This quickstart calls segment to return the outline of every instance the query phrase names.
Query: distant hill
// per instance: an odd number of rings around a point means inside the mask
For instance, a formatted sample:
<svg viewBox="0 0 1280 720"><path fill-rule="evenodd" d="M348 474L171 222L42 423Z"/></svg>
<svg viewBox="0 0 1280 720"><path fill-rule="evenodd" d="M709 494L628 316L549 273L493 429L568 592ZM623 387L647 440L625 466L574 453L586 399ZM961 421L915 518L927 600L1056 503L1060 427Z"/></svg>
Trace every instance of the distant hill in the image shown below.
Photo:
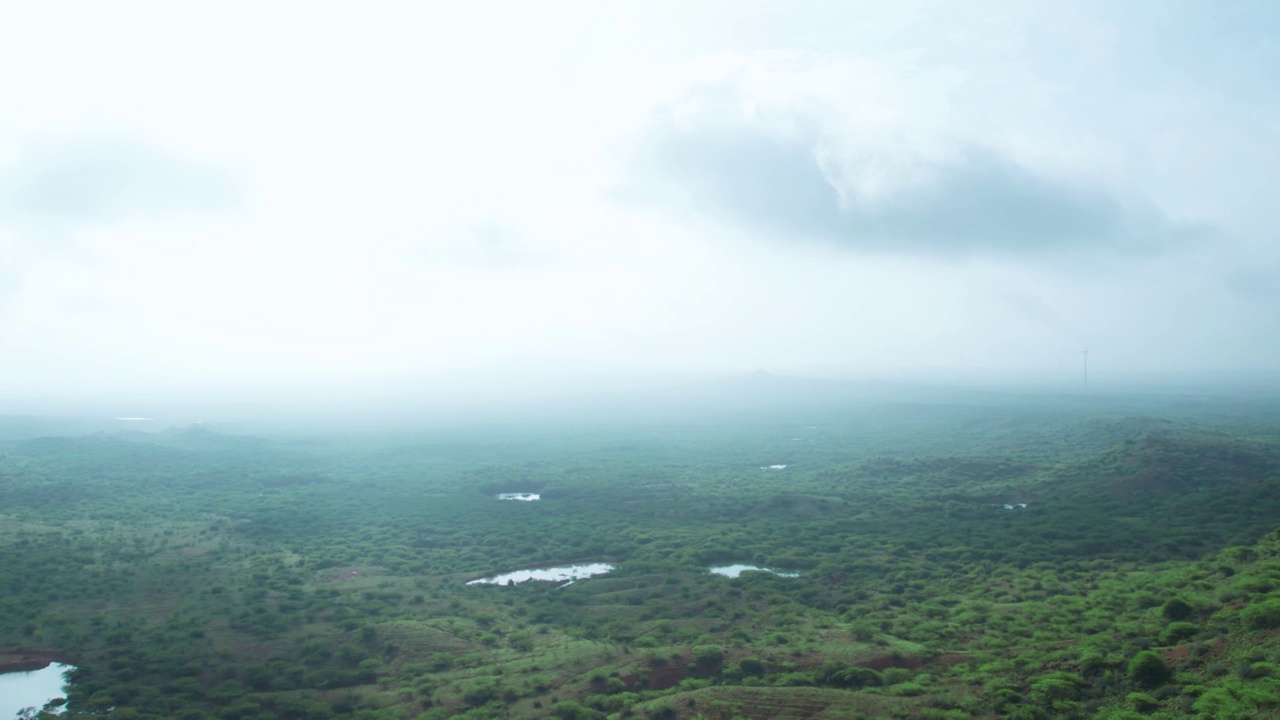
<svg viewBox="0 0 1280 720"><path fill-rule="evenodd" d="M1149 434L1129 440L1094 458L1059 473L1063 488L1077 494L1104 494L1117 499L1134 501L1170 498L1198 492L1240 492L1280 483L1280 452L1273 446L1247 441L1180 436L1169 434Z"/></svg>

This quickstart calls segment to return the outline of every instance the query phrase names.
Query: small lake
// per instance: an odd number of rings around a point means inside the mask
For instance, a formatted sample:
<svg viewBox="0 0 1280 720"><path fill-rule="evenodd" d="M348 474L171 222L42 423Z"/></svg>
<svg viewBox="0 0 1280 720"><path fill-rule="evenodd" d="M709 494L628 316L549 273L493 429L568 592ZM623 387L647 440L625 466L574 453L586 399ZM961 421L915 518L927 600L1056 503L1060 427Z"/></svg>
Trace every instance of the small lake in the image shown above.
<svg viewBox="0 0 1280 720"><path fill-rule="evenodd" d="M741 564L733 564L735 565L719 566L708 568L711 573L737 579L743 572L756 571L772 573L781 577L799 577L800 573L796 572L781 571L773 569Z"/></svg>
<svg viewBox="0 0 1280 720"><path fill-rule="evenodd" d="M517 584L532 580L554 582L573 581L607 573L613 570L615 566L608 563L585 563L565 566L525 569L470 581L465 584L470 585L481 585L485 584L504 585Z"/></svg>
<svg viewBox="0 0 1280 720"><path fill-rule="evenodd" d="M540 494L534 493L500 493L496 496L498 500L515 501L523 501L527 502L532 501L539 501L541 498Z"/></svg>
<svg viewBox="0 0 1280 720"><path fill-rule="evenodd" d="M0 718L14 718L23 708L33 707L38 710L51 700L64 697L66 683L64 673L74 670L74 666L57 663L53 663L40 670L0 674Z"/></svg>

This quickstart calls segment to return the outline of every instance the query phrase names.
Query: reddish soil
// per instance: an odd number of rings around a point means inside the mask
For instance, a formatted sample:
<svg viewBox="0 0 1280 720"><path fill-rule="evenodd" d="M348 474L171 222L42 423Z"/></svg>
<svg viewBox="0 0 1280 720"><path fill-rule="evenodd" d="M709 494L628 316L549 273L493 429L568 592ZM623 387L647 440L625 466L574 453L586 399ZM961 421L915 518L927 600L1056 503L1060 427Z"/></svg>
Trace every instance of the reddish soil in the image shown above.
<svg viewBox="0 0 1280 720"><path fill-rule="evenodd" d="M54 662L70 662L66 656L51 651L35 650L16 650L5 648L0 648L0 673L40 670Z"/></svg>
<svg viewBox="0 0 1280 720"><path fill-rule="evenodd" d="M1191 655L1191 645L1182 645L1163 650L1164 658L1167 664L1171 665L1179 665L1185 662Z"/></svg>
<svg viewBox="0 0 1280 720"><path fill-rule="evenodd" d="M639 691L664 691L664 689L676 687L685 677L684 662L673 661L659 667L649 667L649 682L642 688L636 687L639 678L635 675L622 675L621 679L632 692Z"/></svg>
<svg viewBox="0 0 1280 720"><path fill-rule="evenodd" d="M1194 664L1193 650L1203 643L1188 643L1163 650L1162 653L1167 663L1171 665L1186 664ZM1220 653L1226 646L1226 642L1220 637L1207 642L1211 653Z"/></svg>
<svg viewBox="0 0 1280 720"><path fill-rule="evenodd" d="M973 661L973 658L963 653L943 653L936 656L930 660L929 665L937 665L944 668L949 668L955 665Z"/></svg>
<svg viewBox="0 0 1280 720"><path fill-rule="evenodd" d="M918 657L907 655L899 655L883 654L874 656L858 662L857 665L878 671L882 671L888 668L904 668L914 670L919 668L922 664Z"/></svg>

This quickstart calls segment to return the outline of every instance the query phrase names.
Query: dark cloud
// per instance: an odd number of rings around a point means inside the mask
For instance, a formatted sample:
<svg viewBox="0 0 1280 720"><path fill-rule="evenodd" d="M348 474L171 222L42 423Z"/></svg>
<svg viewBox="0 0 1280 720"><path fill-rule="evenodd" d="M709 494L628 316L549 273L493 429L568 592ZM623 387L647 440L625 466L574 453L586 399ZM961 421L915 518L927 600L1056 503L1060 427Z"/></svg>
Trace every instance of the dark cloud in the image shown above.
<svg viewBox="0 0 1280 720"><path fill-rule="evenodd" d="M883 201L842 209L837 190L827 176L840 177L839 167L825 174L810 141L785 139L762 128L742 124L683 128L667 123L652 130L641 145L636 164L638 181L627 192L634 198L676 206L784 238L825 240L860 251L942 254L1019 253L1091 248L1138 252L1153 252L1200 232L1195 228L1173 225L1151 208L1126 204L1103 188L1037 173L993 151L973 148L957 161L929 168L930 180L889 194Z"/></svg>
<svg viewBox="0 0 1280 720"><path fill-rule="evenodd" d="M0 222L28 230L66 230L81 226L114 222L133 215L157 216L188 210L209 212L223 210L235 204L238 192L230 177L221 171L177 158L149 145L123 140L102 139L61 144L47 144L29 148L11 167L0 167Z"/></svg>

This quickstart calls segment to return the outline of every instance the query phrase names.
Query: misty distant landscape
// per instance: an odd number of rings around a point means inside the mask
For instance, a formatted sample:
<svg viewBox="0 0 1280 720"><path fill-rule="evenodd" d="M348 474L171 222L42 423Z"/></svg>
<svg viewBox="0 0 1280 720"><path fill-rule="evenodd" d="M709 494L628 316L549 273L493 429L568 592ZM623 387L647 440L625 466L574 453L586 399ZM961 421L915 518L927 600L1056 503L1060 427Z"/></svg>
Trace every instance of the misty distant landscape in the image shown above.
<svg viewBox="0 0 1280 720"><path fill-rule="evenodd" d="M1040 393L983 388L901 387L759 373L681 387L682 403L662 394L585 407L579 399L530 407L517 416L428 421L415 430L401 415L358 427L208 422L174 426L143 419L10 416L0 423L0 501L4 545L0 631L5 670L33 669L56 659L73 667L66 695L69 716L217 718L762 717L1259 717L1280 704L1271 669L1278 656L1280 409L1273 396Z"/></svg>
<svg viewBox="0 0 1280 720"><path fill-rule="evenodd" d="M1250 0L698 0L378 2L58 0L0 7L0 720L1250 720L1280 717L1280 203L1280 3Z"/></svg>

